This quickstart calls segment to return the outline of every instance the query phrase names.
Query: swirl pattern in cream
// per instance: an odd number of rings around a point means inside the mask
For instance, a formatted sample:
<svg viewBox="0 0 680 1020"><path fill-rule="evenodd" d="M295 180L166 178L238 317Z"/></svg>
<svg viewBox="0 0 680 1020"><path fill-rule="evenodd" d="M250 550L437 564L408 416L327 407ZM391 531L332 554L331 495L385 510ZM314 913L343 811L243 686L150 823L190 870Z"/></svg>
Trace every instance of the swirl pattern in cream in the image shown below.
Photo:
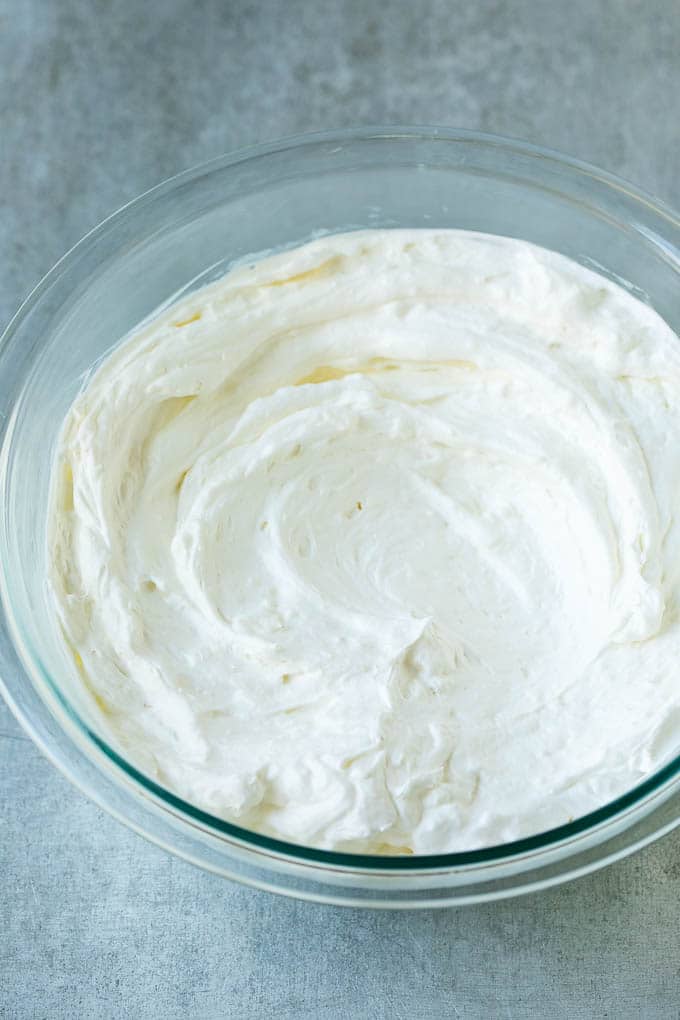
<svg viewBox="0 0 680 1020"><path fill-rule="evenodd" d="M516 240L454 231L392 231L335 235L243 267L167 309L125 341L101 366L69 411L55 465L50 532L51 581L61 624L84 684L123 753L167 786L210 812L283 839L330 848L382 853L431 853L498 843L566 822L625 791L665 760L680 745L680 530L680 342L655 312L623 289L561 256Z"/></svg>

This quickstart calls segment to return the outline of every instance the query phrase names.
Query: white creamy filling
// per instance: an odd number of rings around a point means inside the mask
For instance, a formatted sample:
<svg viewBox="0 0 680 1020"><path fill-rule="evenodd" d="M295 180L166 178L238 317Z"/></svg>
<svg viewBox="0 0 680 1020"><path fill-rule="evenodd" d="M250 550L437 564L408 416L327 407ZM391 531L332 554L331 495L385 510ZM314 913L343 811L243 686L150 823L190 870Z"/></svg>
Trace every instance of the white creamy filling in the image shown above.
<svg viewBox="0 0 680 1020"><path fill-rule="evenodd" d="M622 793L660 764L680 744L680 530L680 342L656 313L616 285L561 256L520 241L456 231L385 231L336 235L238 269L165 311L122 344L97 371L68 413L54 470L50 533L51 582L63 630L86 688L125 755L189 801L246 827L320 847L390 853L455 851L509 840L569 821Z"/></svg>

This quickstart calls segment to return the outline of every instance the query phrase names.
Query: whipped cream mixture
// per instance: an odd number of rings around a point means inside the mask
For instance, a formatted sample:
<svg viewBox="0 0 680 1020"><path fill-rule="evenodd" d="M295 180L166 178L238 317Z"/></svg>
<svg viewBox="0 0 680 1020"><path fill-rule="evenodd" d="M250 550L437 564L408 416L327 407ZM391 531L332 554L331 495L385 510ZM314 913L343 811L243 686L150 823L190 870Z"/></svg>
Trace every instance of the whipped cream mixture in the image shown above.
<svg viewBox="0 0 680 1020"><path fill-rule="evenodd" d="M130 337L98 368L67 416L54 469L50 537L51 580L60 621L84 687L124 755L183 798L245 827L319 847L396 854L463 850L512 839L567 822L628 790L675 752L680 742L680 527L680 342L656 313L625 290L566 258L520 241L457 231L383 230L332 236L240 268L169 308Z"/></svg>

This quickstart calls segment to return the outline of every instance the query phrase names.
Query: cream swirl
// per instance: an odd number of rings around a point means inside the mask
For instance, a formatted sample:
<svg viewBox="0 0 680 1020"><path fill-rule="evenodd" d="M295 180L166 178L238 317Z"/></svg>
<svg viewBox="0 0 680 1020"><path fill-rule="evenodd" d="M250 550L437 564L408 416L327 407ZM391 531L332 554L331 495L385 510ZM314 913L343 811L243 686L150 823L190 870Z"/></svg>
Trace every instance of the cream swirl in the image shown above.
<svg viewBox="0 0 680 1020"><path fill-rule="evenodd" d="M85 686L122 751L167 786L213 813L285 839L326 847L388 853L459 850L504 841L564 822L620 794L653 769L680 743L679 630L680 345L657 314L623 289L561 256L516 240L454 231L392 231L336 235L237 269L158 315L117 348L90 380L68 414L55 466L50 529L51 581L62 626Z"/></svg>

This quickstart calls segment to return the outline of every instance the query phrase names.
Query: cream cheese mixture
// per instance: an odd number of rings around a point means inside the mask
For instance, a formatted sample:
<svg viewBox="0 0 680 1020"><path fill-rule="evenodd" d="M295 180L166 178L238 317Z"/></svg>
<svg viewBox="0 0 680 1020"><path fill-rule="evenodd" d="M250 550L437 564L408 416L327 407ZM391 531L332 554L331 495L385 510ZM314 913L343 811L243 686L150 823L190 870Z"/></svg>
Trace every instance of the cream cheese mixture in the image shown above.
<svg viewBox="0 0 680 1020"><path fill-rule="evenodd" d="M164 311L125 341L97 370L68 414L54 468L50 532L51 581L61 625L83 685L123 754L164 785L208 811L263 833L320 847L383 853L432 853L499 843L567 822L626 791L657 767L680 745L680 527L680 342L655 312L620 287L566 258L517 240L446 230L377 230L334 236L243 266Z"/></svg>

